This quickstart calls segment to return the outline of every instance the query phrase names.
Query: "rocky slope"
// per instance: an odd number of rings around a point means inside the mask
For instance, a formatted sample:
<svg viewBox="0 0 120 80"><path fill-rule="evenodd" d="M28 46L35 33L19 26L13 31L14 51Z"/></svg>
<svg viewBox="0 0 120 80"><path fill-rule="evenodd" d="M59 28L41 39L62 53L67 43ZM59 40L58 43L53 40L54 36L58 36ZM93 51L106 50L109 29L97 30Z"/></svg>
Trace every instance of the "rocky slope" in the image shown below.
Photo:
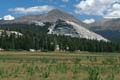
<svg viewBox="0 0 120 80"><path fill-rule="evenodd" d="M16 31L12 31L0 30L0 36L3 35L4 35L4 33L8 35L9 37L12 33L13 34L17 36L22 36L23 34Z"/></svg>
<svg viewBox="0 0 120 80"><path fill-rule="evenodd" d="M62 35L74 37L84 38L94 40L98 40L98 41L102 40L105 41L109 41L107 39L91 31L76 23L71 21L67 21L59 20L57 22L52 25L49 29L48 35L49 34L53 34Z"/></svg>

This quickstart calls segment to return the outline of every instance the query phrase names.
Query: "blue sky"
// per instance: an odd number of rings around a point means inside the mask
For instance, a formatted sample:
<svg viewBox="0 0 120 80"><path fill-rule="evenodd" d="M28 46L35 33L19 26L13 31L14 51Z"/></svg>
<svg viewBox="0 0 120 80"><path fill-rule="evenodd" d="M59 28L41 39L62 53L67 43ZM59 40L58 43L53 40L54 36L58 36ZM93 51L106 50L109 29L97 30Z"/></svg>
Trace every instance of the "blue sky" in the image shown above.
<svg viewBox="0 0 120 80"><path fill-rule="evenodd" d="M2 18L7 15L11 15L15 17L18 17L31 14L41 14L45 12L49 11L54 8L57 8L65 11L72 14L78 18L82 20L89 19L99 19L104 17L111 18L120 18L120 1L118 0L0 0L0 18ZM42 10L40 11L35 11L37 10Z"/></svg>

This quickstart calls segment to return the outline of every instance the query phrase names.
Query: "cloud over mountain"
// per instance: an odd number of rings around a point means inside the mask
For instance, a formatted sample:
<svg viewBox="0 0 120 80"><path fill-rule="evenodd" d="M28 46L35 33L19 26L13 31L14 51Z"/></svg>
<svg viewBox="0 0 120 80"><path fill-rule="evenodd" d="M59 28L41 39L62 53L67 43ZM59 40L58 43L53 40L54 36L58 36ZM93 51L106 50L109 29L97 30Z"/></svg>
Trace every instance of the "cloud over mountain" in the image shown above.
<svg viewBox="0 0 120 80"><path fill-rule="evenodd" d="M23 7L17 7L13 9L14 8L10 9L8 10L10 11L21 14L32 14L41 13L45 13L53 9L54 9L54 7L46 5L42 5L44 6L37 6L25 8Z"/></svg>
<svg viewBox="0 0 120 80"><path fill-rule="evenodd" d="M80 14L95 15L99 15L105 17L109 17L114 18L115 17L120 18L120 1L118 0L84 0L82 1L81 1L77 4L75 5L76 11L75 9L75 13Z"/></svg>
<svg viewBox="0 0 120 80"><path fill-rule="evenodd" d="M5 15L3 18L3 20L14 20L16 18L10 15Z"/></svg>
<svg viewBox="0 0 120 80"><path fill-rule="evenodd" d="M89 24L95 22L95 20L93 19L85 19L83 22L87 24Z"/></svg>

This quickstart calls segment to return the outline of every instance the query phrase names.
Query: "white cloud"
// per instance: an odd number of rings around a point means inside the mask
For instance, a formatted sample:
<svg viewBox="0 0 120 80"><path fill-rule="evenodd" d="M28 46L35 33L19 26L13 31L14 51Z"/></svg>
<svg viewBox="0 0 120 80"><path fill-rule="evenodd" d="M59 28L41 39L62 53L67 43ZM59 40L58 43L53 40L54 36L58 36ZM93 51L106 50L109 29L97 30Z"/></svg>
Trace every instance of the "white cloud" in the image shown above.
<svg viewBox="0 0 120 80"><path fill-rule="evenodd" d="M76 8L75 13L80 14L95 15L99 15L104 17L108 15L112 14L111 17L113 16L113 11L114 13L115 14L120 11L120 1L118 0L83 0L79 2L79 3L75 5ZM120 17L119 15L118 17Z"/></svg>
<svg viewBox="0 0 120 80"><path fill-rule="evenodd" d="M46 5L42 5L44 6L37 6L26 8L22 7L18 7L13 9L9 9L9 11L12 11L16 13L25 14L30 14L43 13L47 12L53 9L54 9L54 7Z"/></svg>
<svg viewBox="0 0 120 80"><path fill-rule="evenodd" d="M3 18L3 20L14 20L16 18L10 15L5 15Z"/></svg>
<svg viewBox="0 0 120 80"><path fill-rule="evenodd" d="M120 4L118 3L117 3L113 5L113 9L119 9L120 11Z"/></svg>
<svg viewBox="0 0 120 80"><path fill-rule="evenodd" d="M87 19L83 21L84 23L89 24L95 22L95 20L93 19Z"/></svg>
<svg viewBox="0 0 120 80"><path fill-rule="evenodd" d="M69 0L61 0L64 2L69 2Z"/></svg>
<svg viewBox="0 0 120 80"><path fill-rule="evenodd" d="M0 18L1 21L3 19L1 18Z"/></svg>
<svg viewBox="0 0 120 80"><path fill-rule="evenodd" d="M120 18L120 4L118 3L114 3L116 4L113 4L111 8L108 10L107 14L105 14L104 18Z"/></svg>
<svg viewBox="0 0 120 80"><path fill-rule="evenodd" d="M114 11L113 11L105 15L104 18L120 18L120 10L116 11L118 10Z"/></svg>

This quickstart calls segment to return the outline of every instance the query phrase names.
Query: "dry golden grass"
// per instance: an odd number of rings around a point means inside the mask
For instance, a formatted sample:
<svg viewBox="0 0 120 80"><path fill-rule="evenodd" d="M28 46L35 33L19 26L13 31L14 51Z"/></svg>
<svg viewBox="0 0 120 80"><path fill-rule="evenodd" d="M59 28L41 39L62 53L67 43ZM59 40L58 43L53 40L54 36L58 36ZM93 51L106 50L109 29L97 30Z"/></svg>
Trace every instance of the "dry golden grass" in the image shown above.
<svg viewBox="0 0 120 80"><path fill-rule="evenodd" d="M76 52L70 53L71 52L0 52L0 80L120 80L120 54L118 53L97 53L79 52L80 53Z"/></svg>

